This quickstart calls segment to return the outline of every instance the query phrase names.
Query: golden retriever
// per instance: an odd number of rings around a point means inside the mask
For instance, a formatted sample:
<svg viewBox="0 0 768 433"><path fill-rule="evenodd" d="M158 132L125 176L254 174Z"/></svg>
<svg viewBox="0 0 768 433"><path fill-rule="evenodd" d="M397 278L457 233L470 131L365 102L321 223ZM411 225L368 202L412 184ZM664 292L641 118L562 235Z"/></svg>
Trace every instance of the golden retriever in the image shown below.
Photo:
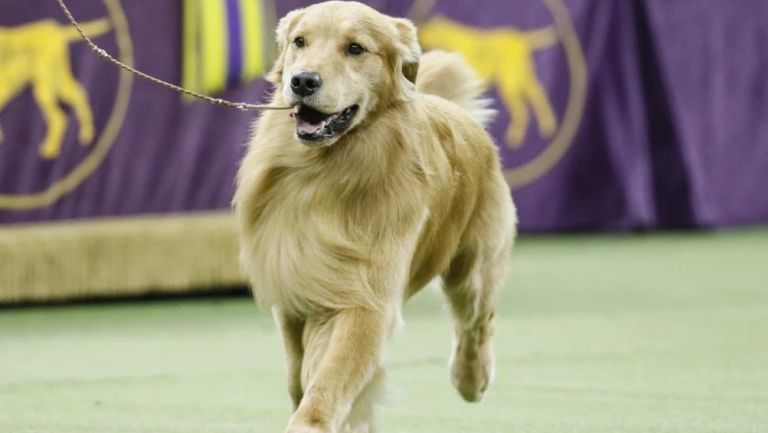
<svg viewBox="0 0 768 433"><path fill-rule="evenodd" d="M488 119L487 101L481 100L482 84L459 55L437 52L421 55L416 29L408 20L388 17L360 3L331 1L292 11L279 22L277 32L279 55L269 76L276 88L272 104L296 106L290 115L283 111L268 111L257 121L253 138L239 171L234 204L239 222L242 264L260 304L272 310L283 336L287 360L289 390L295 410L287 426L287 433L374 432L375 404L383 385L382 347L400 320L402 303L435 278L440 277L455 320L455 340L450 364L452 382L466 401L480 401L493 375L492 337L495 292L502 285L516 229L515 209L501 171L498 151L481 122Z"/></svg>

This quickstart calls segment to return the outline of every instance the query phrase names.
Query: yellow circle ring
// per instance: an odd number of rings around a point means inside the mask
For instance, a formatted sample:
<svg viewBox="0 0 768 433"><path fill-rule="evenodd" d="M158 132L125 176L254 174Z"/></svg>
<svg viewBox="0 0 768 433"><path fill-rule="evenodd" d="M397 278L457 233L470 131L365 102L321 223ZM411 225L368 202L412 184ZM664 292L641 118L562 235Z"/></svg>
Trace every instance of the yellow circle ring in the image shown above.
<svg viewBox="0 0 768 433"><path fill-rule="evenodd" d="M505 170L505 178L512 188L523 186L537 179L546 173L559 161L569 148L578 129L583 114L587 91L587 70L584 55L569 12L562 0L542 0L554 19L556 29L562 40L570 75L570 86L568 102L561 126L547 148L532 160L516 168Z"/></svg>
<svg viewBox="0 0 768 433"><path fill-rule="evenodd" d="M122 127L129 103L133 78L129 72L121 70L117 92L112 112L101 135L93 149L77 167L64 177L50 185L46 190L34 194L18 195L0 194L0 209L21 210L28 210L48 206L74 190L85 180L92 175L101 164L110 150ZM115 30L118 50L118 58L127 65L133 65L133 51L128 24L123 10L118 0L103 0Z"/></svg>

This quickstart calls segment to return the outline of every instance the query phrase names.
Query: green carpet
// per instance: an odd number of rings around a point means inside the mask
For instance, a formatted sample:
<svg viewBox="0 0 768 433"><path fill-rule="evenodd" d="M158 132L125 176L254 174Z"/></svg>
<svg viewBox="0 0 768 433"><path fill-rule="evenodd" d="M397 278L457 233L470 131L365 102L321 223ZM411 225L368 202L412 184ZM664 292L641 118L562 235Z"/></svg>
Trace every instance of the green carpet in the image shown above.
<svg viewBox="0 0 768 433"><path fill-rule="evenodd" d="M398 391L383 413L383 433L644 432L768 432L768 231L749 230L728 233L623 237L589 236L524 238L517 246L509 281L500 303L497 346L498 360L497 379L483 404L463 404L449 383L446 365L450 344L450 322L437 292L420 294L405 310L406 327L389 347L390 384ZM248 299L224 298L41 307L0 310L0 433L96 432L282 433L289 414L289 402L283 382L282 355L273 324Z"/></svg>

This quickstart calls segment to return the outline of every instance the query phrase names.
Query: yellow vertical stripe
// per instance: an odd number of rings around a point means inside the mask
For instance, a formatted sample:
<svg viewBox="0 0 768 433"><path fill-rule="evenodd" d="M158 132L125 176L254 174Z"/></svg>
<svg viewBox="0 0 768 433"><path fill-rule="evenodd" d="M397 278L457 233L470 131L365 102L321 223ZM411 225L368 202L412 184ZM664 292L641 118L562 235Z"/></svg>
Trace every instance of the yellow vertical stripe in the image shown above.
<svg viewBox="0 0 768 433"><path fill-rule="evenodd" d="M183 5L183 23L182 72L182 86L196 91L200 90L198 69L199 59L198 60L199 20L197 6L197 0L184 0Z"/></svg>
<svg viewBox="0 0 768 433"><path fill-rule="evenodd" d="M246 81L257 77L263 74L264 70L263 63L263 47L262 25L263 9L260 0L239 0L242 20L242 32L243 40L242 44L243 50L243 67L242 76Z"/></svg>
<svg viewBox="0 0 768 433"><path fill-rule="evenodd" d="M203 30L202 35L202 57L204 61L202 65L203 77L202 81L204 88L207 92L219 92L225 88L227 76L228 43L227 38L227 19L224 0L199 0Z"/></svg>

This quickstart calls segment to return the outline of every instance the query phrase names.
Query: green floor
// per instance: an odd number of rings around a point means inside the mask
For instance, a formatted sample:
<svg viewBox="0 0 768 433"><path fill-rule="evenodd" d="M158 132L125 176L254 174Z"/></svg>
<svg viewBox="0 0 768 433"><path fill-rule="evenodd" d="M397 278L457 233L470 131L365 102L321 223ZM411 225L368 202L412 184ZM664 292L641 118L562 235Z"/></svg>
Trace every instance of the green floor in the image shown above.
<svg viewBox="0 0 768 433"><path fill-rule="evenodd" d="M498 360L497 379L485 401L478 405L463 404L449 384L446 365L450 341L448 317L436 292L423 293L406 308L406 328L392 343L389 358L391 383L398 392L384 411L384 433L643 432L768 432L768 231L749 230L732 233L630 237L525 238L518 244L509 284L501 300L497 344ZM65 306L0 310L0 433L167 432L249 432L282 433L290 409L284 386L279 342L269 318L246 299L228 298Z"/></svg>

